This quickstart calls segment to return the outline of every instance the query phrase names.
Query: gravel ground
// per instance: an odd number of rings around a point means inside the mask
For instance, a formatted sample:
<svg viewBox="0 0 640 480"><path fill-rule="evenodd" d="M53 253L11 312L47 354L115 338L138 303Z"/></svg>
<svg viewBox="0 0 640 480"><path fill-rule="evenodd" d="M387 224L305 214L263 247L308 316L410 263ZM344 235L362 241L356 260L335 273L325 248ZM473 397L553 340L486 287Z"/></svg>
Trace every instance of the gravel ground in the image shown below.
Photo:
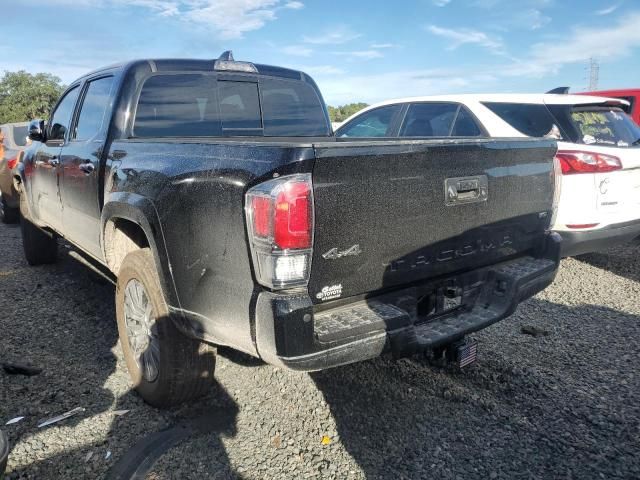
<svg viewBox="0 0 640 480"><path fill-rule="evenodd" d="M147 406L131 391L114 321L113 287L95 277L68 255L69 250L62 245L59 264L29 269L22 257L19 228L0 224L0 362L26 363L42 368L41 374L30 377L0 373L0 426L13 417L26 416L21 422L3 427L12 442L7 479L105 478L115 466L154 445L164 445L165 451L146 474L146 479L305 478L483 478L607 478L640 478L640 355L635 344L640 334L640 246L564 261L555 285L521 306L515 316L476 335L480 345L479 362L463 372L430 367L420 358L393 361L381 359L314 374L283 371L229 351L220 351L216 377L219 384L211 396L195 404L164 412ZM77 407L86 408L82 414L50 427L37 429L38 421ZM521 333L522 327L534 327L547 335L532 336ZM113 412L131 410L120 417Z"/></svg>

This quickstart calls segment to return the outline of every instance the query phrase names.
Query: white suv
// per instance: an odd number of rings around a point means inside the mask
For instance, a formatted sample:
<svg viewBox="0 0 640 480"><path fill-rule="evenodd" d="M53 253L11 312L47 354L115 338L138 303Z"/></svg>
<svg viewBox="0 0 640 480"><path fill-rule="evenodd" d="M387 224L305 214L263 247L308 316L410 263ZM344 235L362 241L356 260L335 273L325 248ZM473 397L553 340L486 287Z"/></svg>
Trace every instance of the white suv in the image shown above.
<svg viewBox="0 0 640 480"><path fill-rule="evenodd" d="M558 143L557 159L562 170L559 206L553 229L563 236L563 256L569 256L596 251L631 240L640 235L640 129L622 109L628 105L624 100L580 95L556 94L477 94L469 95L430 96L393 100L370 106L347 119L336 132L336 137L543 137L556 139Z"/></svg>

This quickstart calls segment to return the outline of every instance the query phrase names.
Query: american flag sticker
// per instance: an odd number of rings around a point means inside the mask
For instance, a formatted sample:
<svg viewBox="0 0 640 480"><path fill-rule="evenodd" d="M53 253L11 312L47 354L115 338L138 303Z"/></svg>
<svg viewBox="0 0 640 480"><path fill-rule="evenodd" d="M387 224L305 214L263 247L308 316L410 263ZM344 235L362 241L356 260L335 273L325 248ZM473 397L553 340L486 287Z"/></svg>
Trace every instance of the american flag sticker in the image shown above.
<svg viewBox="0 0 640 480"><path fill-rule="evenodd" d="M464 367L469 365L476 361L477 355L477 341L471 341L466 344L460 347L458 351L458 363L460 368L464 368Z"/></svg>

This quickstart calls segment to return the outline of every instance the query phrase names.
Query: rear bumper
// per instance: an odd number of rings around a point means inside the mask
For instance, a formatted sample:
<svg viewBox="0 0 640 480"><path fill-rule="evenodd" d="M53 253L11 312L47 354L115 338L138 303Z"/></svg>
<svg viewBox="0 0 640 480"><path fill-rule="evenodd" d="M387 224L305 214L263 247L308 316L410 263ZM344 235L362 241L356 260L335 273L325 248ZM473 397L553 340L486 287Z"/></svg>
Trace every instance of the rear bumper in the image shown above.
<svg viewBox="0 0 640 480"><path fill-rule="evenodd" d="M259 354L267 362L296 370L309 371L320 370L373 358L388 351L398 358L451 343L470 333L480 330L511 315L519 303L547 287L555 279L560 257L560 237L554 233L548 236L546 251L539 257L526 256L445 279L434 280L426 284L334 307L323 311L315 311L308 295L302 294L293 298L265 291L259 295L256 308L256 341ZM453 311L427 320L420 316L417 306L424 293L453 283L460 286L462 305Z"/></svg>
<svg viewBox="0 0 640 480"><path fill-rule="evenodd" d="M584 231L558 231L562 239L562 246L561 251L562 257L572 256L604 250L614 246L629 242L640 235L640 219L628 222L610 225L601 229Z"/></svg>

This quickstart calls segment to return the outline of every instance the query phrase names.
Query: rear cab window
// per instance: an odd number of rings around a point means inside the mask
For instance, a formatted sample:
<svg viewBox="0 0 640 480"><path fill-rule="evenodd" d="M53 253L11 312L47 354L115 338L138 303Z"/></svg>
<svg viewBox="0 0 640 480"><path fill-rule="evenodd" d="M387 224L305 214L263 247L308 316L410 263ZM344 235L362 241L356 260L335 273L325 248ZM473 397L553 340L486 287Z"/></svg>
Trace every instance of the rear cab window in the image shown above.
<svg viewBox="0 0 640 480"><path fill-rule="evenodd" d="M223 133L230 136L245 135L262 135L262 120L261 116L258 85L257 82L225 81L218 81L219 105L219 116Z"/></svg>
<svg viewBox="0 0 640 480"><path fill-rule="evenodd" d="M231 76L204 73L164 73L151 76L144 82L139 96L133 128L133 137L189 137L286 136L292 137L307 136L330 136L330 131L323 103L313 86L302 81L256 75L252 76L235 75Z"/></svg>
<svg viewBox="0 0 640 480"><path fill-rule="evenodd" d="M295 125L296 136L323 136L327 134L325 114L315 89L305 83L282 79L274 79L266 77L260 81L260 89L262 96L262 105L265 136L288 136Z"/></svg>

